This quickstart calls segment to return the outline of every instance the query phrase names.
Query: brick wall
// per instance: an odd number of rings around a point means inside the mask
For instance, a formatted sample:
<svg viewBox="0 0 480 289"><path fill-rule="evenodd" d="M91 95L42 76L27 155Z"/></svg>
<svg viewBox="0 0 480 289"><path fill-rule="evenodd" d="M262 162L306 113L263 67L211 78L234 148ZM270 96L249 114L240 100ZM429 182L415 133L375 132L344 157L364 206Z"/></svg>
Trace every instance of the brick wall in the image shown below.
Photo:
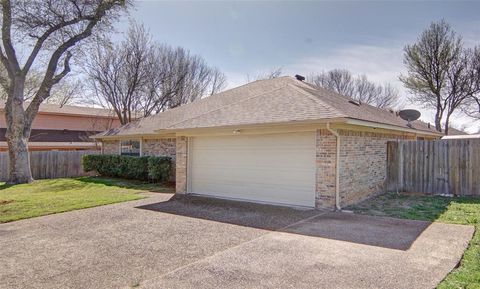
<svg viewBox="0 0 480 289"><path fill-rule="evenodd" d="M176 193L184 194L187 190L187 165L188 143L188 139L185 137L177 137L176 140Z"/></svg>
<svg viewBox="0 0 480 289"><path fill-rule="evenodd" d="M119 154L119 140L105 140L103 141L102 142L102 154Z"/></svg>
<svg viewBox="0 0 480 289"><path fill-rule="evenodd" d="M316 165L317 169L316 174L316 200L315 204L317 208L332 209L335 207L335 193L336 181L335 177L336 163L336 137L326 130L317 130L316 135Z"/></svg>
<svg viewBox="0 0 480 289"><path fill-rule="evenodd" d="M340 137L340 178L339 182L340 198L340 206L343 207L358 202L378 193L382 192L386 174L387 141L392 140L409 138L402 135L343 130L338 130ZM316 164L317 168L316 177L316 207L326 209L335 209L336 165L336 137L324 128L316 131Z"/></svg>
<svg viewBox="0 0 480 289"><path fill-rule="evenodd" d="M149 139L143 140L142 152L144 156L168 156L174 158L176 157L176 138L170 138L168 139Z"/></svg>
<svg viewBox="0 0 480 289"><path fill-rule="evenodd" d="M386 177L387 151L386 143L390 140L403 139L407 137L400 135L355 131L337 130L341 136L340 145L340 192L341 206L344 207L348 205L356 203L383 191L384 182Z"/></svg>
<svg viewBox="0 0 480 289"><path fill-rule="evenodd" d="M176 155L176 138L170 138L168 139L149 139L143 140L142 146L142 154L145 156L167 156L171 157L175 159ZM103 154L120 154L119 147L119 140L103 140Z"/></svg>

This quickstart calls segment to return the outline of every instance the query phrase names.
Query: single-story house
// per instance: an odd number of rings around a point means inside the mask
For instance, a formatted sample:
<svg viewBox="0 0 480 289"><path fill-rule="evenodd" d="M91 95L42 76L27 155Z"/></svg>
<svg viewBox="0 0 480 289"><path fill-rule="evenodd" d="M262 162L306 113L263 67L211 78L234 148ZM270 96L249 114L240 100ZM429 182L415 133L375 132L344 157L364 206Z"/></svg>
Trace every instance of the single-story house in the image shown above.
<svg viewBox="0 0 480 289"><path fill-rule="evenodd" d="M47 150L100 150L100 144L92 140L90 136L97 134L113 127L119 127L120 123L116 115L110 110L88 107L65 105L61 106L56 104L41 104L37 115L33 123L28 145L30 151ZM5 110L4 112L5 102L0 100L0 151L7 151L8 147L5 136L6 131Z"/></svg>
<svg viewBox="0 0 480 289"><path fill-rule="evenodd" d="M176 194L196 194L235 199L300 206L334 209L358 202L380 191L386 176L386 142L390 140L407 139L436 139L442 136L431 125L418 121L409 123L399 117L397 112L378 108L355 101L348 97L324 89L320 89L298 79L290 77L282 77L274 79L256 81L128 124L119 128L109 130L94 137L103 142L103 154L155 155L167 155L176 159Z"/></svg>

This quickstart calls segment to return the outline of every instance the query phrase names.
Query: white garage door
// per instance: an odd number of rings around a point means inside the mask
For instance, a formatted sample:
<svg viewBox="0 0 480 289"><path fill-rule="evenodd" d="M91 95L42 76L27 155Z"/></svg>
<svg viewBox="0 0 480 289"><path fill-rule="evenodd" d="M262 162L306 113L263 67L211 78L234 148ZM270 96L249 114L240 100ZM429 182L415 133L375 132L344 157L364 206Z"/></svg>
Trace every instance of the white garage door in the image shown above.
<svg viewBox="0 0 480 289"><path fill-rule="evenodd" d="M196 137L191 139L191 147L189 159L190 167L190 172L189 176L191 193L208 195L227 198L232 198L275 203L313 207L315 196L315 136L313 132L301 133L278 134L264 135L244 135L209 137Z"/></svg>

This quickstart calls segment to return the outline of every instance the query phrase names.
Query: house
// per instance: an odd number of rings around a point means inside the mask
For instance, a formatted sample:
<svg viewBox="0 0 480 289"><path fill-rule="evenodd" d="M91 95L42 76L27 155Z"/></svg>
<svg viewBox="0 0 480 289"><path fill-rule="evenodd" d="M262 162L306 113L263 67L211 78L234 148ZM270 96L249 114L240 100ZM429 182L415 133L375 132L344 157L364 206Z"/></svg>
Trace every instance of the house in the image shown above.
<svg viewBox="0 0 480 289"><path fill-rule="evenodd" d="M32 125L32 129L29 141L29 150L83 150L100 149L100 145L88 137L114 127L120 126L120 123L112 111L103 109L95 108L66 105L62 106L51 104L42 104L36 117ZM8 148L5 137L6 129L5 113L4 109L5 103L0 100L0 151L6 151Z"/></svg>
<svg viewBox="0 0 480 289"><path fill-rule="evenodd" d="M449 127L448 135L451 136L468 136L469 134L461 130L453 128L454 127Z"/></svg>
<svg viewBox="0 0 480 289"><path fill-rule="evenodd" d="M480 139L480 134L458 134L452 135L454 134L450 134L446 136L444 136L440 139L444 140L448 140L463 139Z"/></svg>
<svg viewBox="0 0 480 289"><path fill-rule="evenodd" d="M291 205L333 209L358 202L380 191L386 175L386 142L390 140L407 139L437 139L442 135L435 131L434 127L419 121L408 123L399 117L395 111L381 109L360 103L331 91L317 88L293 77L281 77L275 79L256 81L126 125L94 136L103 142L103 154L166 155L176 158L176 194L190 193L225 198Z"/></svg>

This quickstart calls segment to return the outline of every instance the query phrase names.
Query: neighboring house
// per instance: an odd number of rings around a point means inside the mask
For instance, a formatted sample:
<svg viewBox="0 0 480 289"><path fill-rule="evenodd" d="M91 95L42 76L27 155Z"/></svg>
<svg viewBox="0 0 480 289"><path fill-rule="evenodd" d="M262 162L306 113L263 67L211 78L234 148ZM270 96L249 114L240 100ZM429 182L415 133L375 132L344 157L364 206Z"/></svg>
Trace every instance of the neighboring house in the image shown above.
<svg viewBox="0 0 480 289"><path fill-rule="evenodd" d="M61 107L53 104L42 104L32 126L32 129L29 141L29 150L83 150L100 149L100 145L89 137L110 128L120 126L120 123L112 111L103 109L66 105ZM0 151L6 151L8 148L5 137L6 129L4 106L4 102L0 100Z"/></svg>
<svg viewBox="0 0 480 289"><path fill-rule="evenodd" d="M292 77L281 77L276 79L257 81L161 113L94 136L103 141L103 154L166 155L176 158L176 193L191 193L226 198L331 209L355 203L381 191L386 175L386 141L401 139L436 139L442 136L434 127L418 121L408 124L394 112L358 103L347 97L324 89L320 89Z"/></svg>
<svg viewBox="0 0 480 289"><path fill-rule="evenodd" d="M451 136L467 135L469 134L461 130L453 128L454 127L449 127L449 130L448 135Z"/></svg>
<svg viewBox="0 0 480 289"><path fill-rule="evenodd" d="M440 139L445 140L462 139L480 139L480 134L465 134L451 135L449 134L448 136L444 136Z"/></svg>

